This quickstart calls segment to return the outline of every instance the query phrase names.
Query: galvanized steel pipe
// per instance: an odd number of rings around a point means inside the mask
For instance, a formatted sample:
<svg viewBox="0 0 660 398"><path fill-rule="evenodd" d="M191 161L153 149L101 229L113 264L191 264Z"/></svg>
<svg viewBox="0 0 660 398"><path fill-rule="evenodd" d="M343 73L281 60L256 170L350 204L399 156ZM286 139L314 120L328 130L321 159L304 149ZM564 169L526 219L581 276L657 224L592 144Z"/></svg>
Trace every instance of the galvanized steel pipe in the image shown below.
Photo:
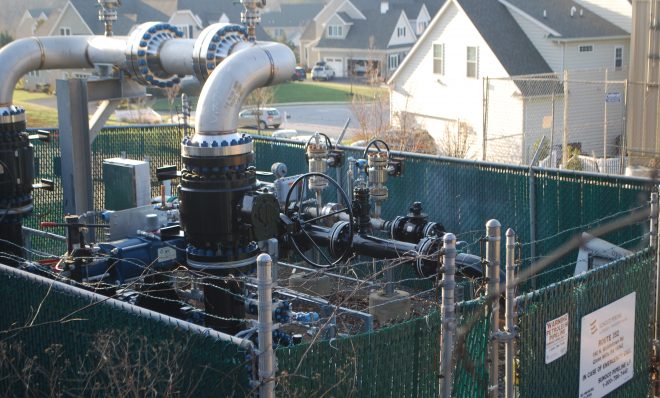
<svg viewBox="0 0 660 398"><path fill-rule="evenodd" d="M515 233L510 227L506 232L506 285L505 308L506 332L511 336L514 334L515 300ZM506 340L505 363L505 398L513 398L514 394L513 388L514 384L514 339L510 338Z"/></svg>
<svg viewBox="0 0 660 398"><path fill-rule="evenodd" d="M455 278L456 267L455 263L456 253L456 238L454 234L450 233L446 233L443 237L443 248L444 252L443 261L442 292L441 320L442 324L441 335L442 340L441 345L441 361L440 396L443 398L450 398L452 391L452 384L453 342L456 324L454 315L455 311L455 300L454 296L456 283Z"/></svg>
<svg viewBox="0 0 660 398"><path fill-rule="evenodd" d="M272 333L273 329L272 314L272 277L271 273L272 259L268 254L262 253L257 258L258 311L258 318L259 376L260 385L259 390L259 398L273 398L275 385L275 373L273 343Z"/></svg>
<svg viewBox="0 0 660 398"><path fill-rule="evenodd" d="M500 253L501 231L501 225L499 221L493 219L486 222L486 258L487 264L486 273L486 277L488 281L486 295L491 303L491 338L499 333L499 304L500 288L499 284L500 276ZM498 351L499 343L496 339L492 338L489 344L489 379L488 394L490 398L498 398L498 384L499 362Z"/></svg>

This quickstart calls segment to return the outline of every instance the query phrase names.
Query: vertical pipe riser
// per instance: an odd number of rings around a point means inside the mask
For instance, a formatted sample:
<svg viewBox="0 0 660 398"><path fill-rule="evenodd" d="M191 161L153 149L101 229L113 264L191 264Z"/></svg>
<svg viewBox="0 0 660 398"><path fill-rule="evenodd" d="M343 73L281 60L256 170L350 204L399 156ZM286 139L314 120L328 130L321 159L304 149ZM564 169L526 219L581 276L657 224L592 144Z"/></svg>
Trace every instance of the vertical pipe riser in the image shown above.
<svg viewBox="0 0 660 398"><path fill-rule="evenodd" d="M489 220L486 225L486 258L487 264L486 275L488 282L486 295L491 305L491 340L489 344L489 397L495 398L498 396L499 362L498 351L499 343L493 336L497 335L499 331L499 301L500 289L499 285L500 275L500 254L501 232L501 224L496 220Z"/></svg>
<svg viewBox="0 0 660 398"><path fill-rule="evenodd" d="M451 398L453 377L452 373L453 355L453 343L456 323L455 320L455 276L456 268L455 264L456 252L456 239L454 234L450 233L446 233L443 238L443 249L444 253L443 260L442 295L441 315L442 325L441 335L442 339L441 344L441 367L440 390L442 398Z"/></svg>
<svg viewBox="0 0 660 398"><path fill-rule="evenodd" d="M259 354L259 382L260 380L259 395L260 398L273 398L275 385L275 373L273 343L272 333L273 329L272 316L272 258L267 254L261 254L257 259L258 308L258 332Z"/></svg>
<svg viewBox="0 0 660 398"><path fill-rule="evenodd" d="M506 324L506 332L510 335L514 333L515 301L515 245L515 233L512 229L508 229L506 233L506 295L505 300L506 310L505 314ZM505 369L505 398L514 398L514 356L515 350L513 337L506 340Z"/></svg>

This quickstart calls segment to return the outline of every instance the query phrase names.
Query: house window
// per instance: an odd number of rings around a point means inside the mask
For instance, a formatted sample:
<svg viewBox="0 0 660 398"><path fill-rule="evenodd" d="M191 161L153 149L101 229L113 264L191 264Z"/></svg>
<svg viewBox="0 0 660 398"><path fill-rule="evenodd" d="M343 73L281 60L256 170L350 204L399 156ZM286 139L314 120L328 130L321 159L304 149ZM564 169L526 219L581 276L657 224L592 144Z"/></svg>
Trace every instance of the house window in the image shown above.
<svg viewBox="0 0 660 398"><path fill-rule="evenodd" d="M616 47L615 50L615 58L614 62L615 70L621 70L623 66L623 48L621 47Z"/></svg>
<svg viewBox="0 0 660 398"><path fill-rule="evenodd" d="M433 73L435 74L444 75L444 44L433 44Z"/></svg>
<svg viewBox="0 0 660 398"><path fill-rule="evenodd" d="M274 38L278 38L276 39L282 38L285 36L284 29L282 28L274 28L273 33Z"/></svg>
<svg viewBox="0 0 660 398"><path fill-rule="evenodd" d="M343 35L343 27L339 25L330 25L328 28L328 37L334 37L341 38Z"/></svg>
<svg viewBox="0 0 660 398"><path fill-rule="evenodd" d="M193 38L193 26L191 25L176 25L177 28L182 32L183 32L185 38Z"/></svg>
<svg viewBox="0 0 660 398"><path fill-rule="evenodd" d="M71 34L71 28L67 27L61 27L59 30L61 36L70 36Z"/></svg>
<svg viewBox="0 0 660 398"><path fill-rule="evenodd" d="M405 37L406 35L406 27L398 27L397 30L397 37Z"/></svg>
<svg viewBox="0 0 660 398"><path fill-rule="evenodd" d="M389 57L389 69L391 70L395 70L399 65L400 59L399 54L390 54Z"/></svg>
<svg viewBox="0 0 660 398"><path fill-rule="evenodd" d="M40 73L40 71L39 70L36 70L28 72L28 76L33 77L39 77Z"/></svg>
<svg viewBox="0 0 660 398"><path fill-rule="evenodd" d="M467 63L467 71L466 76L469 78L478 78L478 47L472 46L467 46L467 55L466 59Z"/></svg>
<svg viewBox="0 0 660 398"><path fill-rule="evenodd" d="M584 52L593 52L593 45L582 45L580 46L579 47L579 52L583 53Z"/></svg>
<svg viewBox="0 0 660 398"><path fill-rule="evenodd" d="M428 21L421 21L417 23L417 30L418 34L421 34L426 29L428 25Z"/></svg>

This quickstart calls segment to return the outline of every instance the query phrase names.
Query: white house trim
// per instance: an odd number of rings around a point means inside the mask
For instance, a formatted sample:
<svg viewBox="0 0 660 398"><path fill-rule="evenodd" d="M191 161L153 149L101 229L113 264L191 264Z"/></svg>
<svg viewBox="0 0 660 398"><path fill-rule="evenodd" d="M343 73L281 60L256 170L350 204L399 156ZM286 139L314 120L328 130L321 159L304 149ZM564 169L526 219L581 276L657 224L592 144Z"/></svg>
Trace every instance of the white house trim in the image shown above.
<svg viewBox="0 0 660 398"><path fill-rule="evenodd" d="M438 22L449 7L451 2L452 3L457 6L459 5L452 0L447 0L442 7L433 18L422 35L415 43L409 52L409 55L415 52L416 50L430 33L432 29ZM404 68L408 64L410 57L406 56L403 61L392 75L388 80L387 83L391 85L393 81L397 76Z"/></svg>
<svg viewBox="0 0 660 398"><path fill-rule="evenodd" d="M416 29L410 23L405 11L401 11L401 13L388 42L387 47L398 45L407 44L405 39L410 35L411 39L409 42L410 44L415 43L417 35L416 34ZM405 24L406 32L404 40L396 40L401 38L397 36L397 29L402 22ZM401 41L398 44L397 41Z"/></svg>
<svg viewBox="0 0 660 398"><path fill-rule="evenodd" d="M584 41L585 42L601 41L622 40L628 39L631 37L626 35L622 35L620 36L612 36L590 37L568 38L563 38L559 37L555 38L552 38L552 41L556 43L563 43L580 42Z"/></svg>
<svg viewBox="0 0 660 398"><path fill-rule="evenodd" d="M183 10L178 10L173 13L170 17L169 21L167 22L171 22L174 19L177 14L181 15L182 14L186 14L190 15L193 20L197 25L197 26L200 30L204 28L202 20L190 10L189 9L185 9Z"/></svg>
<svg viewBox="0 0 660 398"><path fill-rule="evenodd" d="M529 21L547 31L550 35L558 37L562 36L560 33L552 29L546 25L542 23L537 19L531 16L505 0L497 0L509 9L514 11L524 18L529 20Z"/></svg>
<svg viewBox="0 0 660 398"><path fill-rule="evenodd" d="M59 15L58 18L48 34L48 36L52 36L56 29L59 29L59 25L62 19L66 12L67 8L71 8L77 14L81 21L88 31L88 34L92 35L93 33L92 29L88 26L84 19L77 9L72 4L69 0L62 11Z"/></svg>

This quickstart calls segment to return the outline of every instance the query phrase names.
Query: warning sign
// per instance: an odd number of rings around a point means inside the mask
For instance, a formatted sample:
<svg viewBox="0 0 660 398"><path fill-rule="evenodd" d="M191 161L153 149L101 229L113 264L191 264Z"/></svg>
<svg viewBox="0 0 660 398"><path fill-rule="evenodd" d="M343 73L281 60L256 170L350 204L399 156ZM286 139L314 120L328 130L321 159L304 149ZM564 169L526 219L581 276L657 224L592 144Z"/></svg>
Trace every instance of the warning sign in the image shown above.
<svg viewBox="0 0 660 398"><path fill-rule="evenodd" d="M633 378L635 309L636 292L626 296L602 308L583 317L581 321L580 362L580 398L602 397Z"/></svg>
<svg viewBox="0 0 660 398"><path fill-rule="evenodd" d="M567 353L568 343L569 321L569 317L567 313L546 323L545 334L546 347L545 354L545 364L549 364Z"/></svg>

